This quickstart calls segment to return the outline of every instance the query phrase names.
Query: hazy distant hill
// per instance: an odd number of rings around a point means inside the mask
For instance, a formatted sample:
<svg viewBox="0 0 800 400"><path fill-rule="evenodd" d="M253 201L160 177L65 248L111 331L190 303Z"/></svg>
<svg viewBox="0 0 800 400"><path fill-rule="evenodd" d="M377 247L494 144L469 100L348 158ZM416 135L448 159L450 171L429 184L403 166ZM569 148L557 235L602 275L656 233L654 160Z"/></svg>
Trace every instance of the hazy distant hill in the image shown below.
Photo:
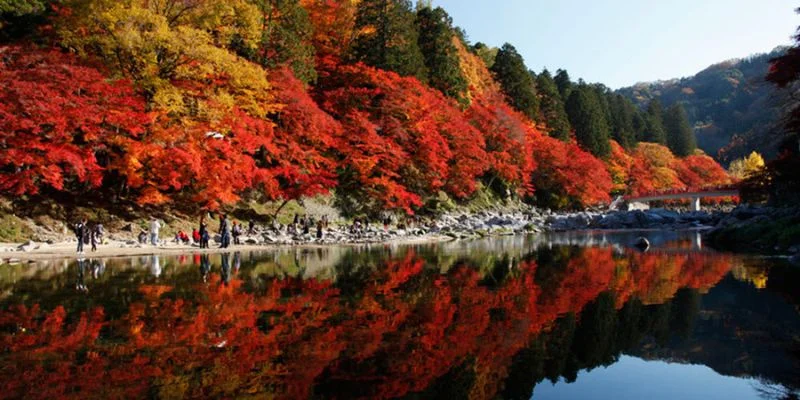
<svg viewBox="0 0 800 400"><path fill-rule="evenodd" d="M639 84L618 91L644 107L651 99L658 97L664 105L682 102L695 128L698 146L708 153L724 161L738 157L755 149L770 157L774 156L778 140L774 136L777 131L780 117L780 104L785 103L784 95L763 79L769 69L769 60L782 53L785 48L777 48L770 53L754 55L747 58L727 61L713 65L691 77ZM720 150L730 144L735 141L730 150L719 155Z"/></svg>

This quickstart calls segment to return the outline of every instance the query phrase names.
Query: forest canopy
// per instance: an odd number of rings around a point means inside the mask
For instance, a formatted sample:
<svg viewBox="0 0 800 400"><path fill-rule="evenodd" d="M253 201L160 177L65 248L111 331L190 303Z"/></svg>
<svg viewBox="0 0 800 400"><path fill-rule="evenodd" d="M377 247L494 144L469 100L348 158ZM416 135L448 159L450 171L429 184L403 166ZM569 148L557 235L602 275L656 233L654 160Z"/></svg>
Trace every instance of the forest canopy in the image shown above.
<svg viewBox="0 0 800 400"><path fill-rule="evenodd" d="M348 214L372 214L384 211L423 212L427 201L442 195L464 202L481 189L551 207L578 208L611 201L611 195L726 184L731 180L717 162L697 151L686 111L677 103L665 108L655 99L645 108L599 84L572 81L565 70L532 72L511 43L496 50L481 44L472 45L444 9L423 4L413 8L408 0L315 1L307 0L161 0L69 0L2 2L0 58L0 191L19 196L49 196L92 192L131 205L181 208L190 211L230 206L244 200L286 200L334 192L339 206Z"/></svg>

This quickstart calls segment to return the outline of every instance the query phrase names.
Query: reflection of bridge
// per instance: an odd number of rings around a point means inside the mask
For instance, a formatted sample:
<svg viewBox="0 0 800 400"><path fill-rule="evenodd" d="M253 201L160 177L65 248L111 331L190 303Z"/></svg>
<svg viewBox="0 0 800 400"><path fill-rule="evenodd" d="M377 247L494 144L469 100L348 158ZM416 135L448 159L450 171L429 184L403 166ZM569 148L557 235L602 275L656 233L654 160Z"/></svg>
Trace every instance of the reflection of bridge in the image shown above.
<svg viewBox="0 0 800 400"><path fill-rule="evenodd" d="M691 211L700 211L700 198L712 198L731 197L739 195L739 188L733 185L719 187L710 187L695 189L687 189L636 195L637 196L626 196L622 199L628 203L634 202L647 203L654 201L689 199L691 200Z"/></svg>

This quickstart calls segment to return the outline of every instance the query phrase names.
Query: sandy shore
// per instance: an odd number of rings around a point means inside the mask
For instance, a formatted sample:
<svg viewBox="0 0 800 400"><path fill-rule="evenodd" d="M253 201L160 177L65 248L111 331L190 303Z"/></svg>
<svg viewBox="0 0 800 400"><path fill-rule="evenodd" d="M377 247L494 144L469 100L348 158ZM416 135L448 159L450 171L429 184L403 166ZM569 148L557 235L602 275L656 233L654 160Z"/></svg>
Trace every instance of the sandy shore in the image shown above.
<svg viewBox="0 0 800 400"><path fill-rule="evenodd" d="M428 235L415 237L402 237L380 242L368 243L312 243L290 244L252 244L232 245L226 249L220 248L218 244L212 244L210 249L201 249L197 246L171 243L154 246L147 244L140 247L131 247L123 241L111 241L107 244L99 245L96 252L90 252L91 245L84 245L84 254L80 255L76 253L77 242L68 242L56 243L51 245L38 243L39 248L29 251L9 251L9 249L16 249L23 243L0 243L0 263L33 260L88 257L95 258L152 255L156 254L161 255L196 253L219 253L235 251L267 251L279 249L294 248L347 247L375 246L405 244L417 244L441 242L455 240L451 237L440 235Z"/></svg>

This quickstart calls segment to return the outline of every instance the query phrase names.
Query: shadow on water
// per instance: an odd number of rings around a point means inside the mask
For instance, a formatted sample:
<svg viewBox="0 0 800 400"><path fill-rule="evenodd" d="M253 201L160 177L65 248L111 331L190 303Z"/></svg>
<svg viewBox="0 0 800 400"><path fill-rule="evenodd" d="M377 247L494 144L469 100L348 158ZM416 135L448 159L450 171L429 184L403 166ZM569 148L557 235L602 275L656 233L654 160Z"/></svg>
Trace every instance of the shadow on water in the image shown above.
<svg viewBox="0 0 800 400"><path fill-rule="evenodd" d="M797 292L790 282L800 282L799 271L778 261L735 256L705 250L697 232L582 232L544 236L514 236L475 241L358 247L286 248L273 251L48 261L23 265L4 265L0 271L0 398L95 397L131 397L424 398L530 398L546 380L566 385L591 381L598 366L623 366L621 356L647 361L667 361L679 369L702 363L721 378L754 380L751 397L792 398L800 386L800 318ZM646 236L652 245L646 253L631 249L638 236ZM595 397L614 396L613 384L593 387ZM625 383L638 386L654 383L640 380ZM706 385L729 385L721 380Z"/></svg>

